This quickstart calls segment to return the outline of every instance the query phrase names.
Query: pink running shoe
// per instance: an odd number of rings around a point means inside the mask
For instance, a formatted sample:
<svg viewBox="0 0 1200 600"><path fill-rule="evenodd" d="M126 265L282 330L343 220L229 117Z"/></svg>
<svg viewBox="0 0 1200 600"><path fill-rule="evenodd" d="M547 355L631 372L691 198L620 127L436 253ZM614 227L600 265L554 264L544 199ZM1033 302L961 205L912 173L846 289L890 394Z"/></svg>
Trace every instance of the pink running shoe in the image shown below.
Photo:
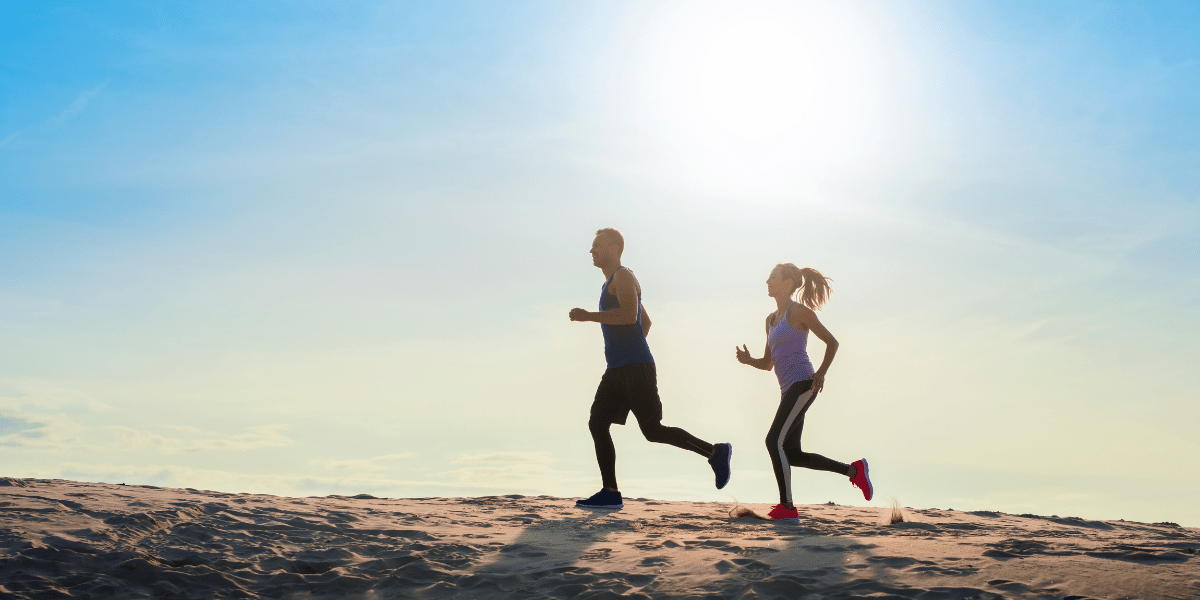
<svg viewBox="0 0 1200 600"><path fill-rule="evenodd" d="M856 468L856 475L851 479L851 483L862 491L865 500L870 501L873 496L873 486L870 480L868 465L866 459L861 459L851 464Z"/></svg>
<svg viewBox="0 0 1200 600"><path fill-rule="evenodd" d="M769 512L768 517L773 520L798 522L798 511L794 508L788 508L782 504L778 504Z"/></svg>

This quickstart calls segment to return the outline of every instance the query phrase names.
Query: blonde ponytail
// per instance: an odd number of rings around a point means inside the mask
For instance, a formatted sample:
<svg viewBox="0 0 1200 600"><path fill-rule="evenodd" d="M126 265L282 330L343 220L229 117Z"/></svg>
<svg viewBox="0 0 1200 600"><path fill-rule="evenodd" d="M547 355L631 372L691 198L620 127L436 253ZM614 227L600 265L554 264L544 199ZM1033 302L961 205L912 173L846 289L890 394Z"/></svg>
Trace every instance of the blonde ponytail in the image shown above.
<svg viewBox="0 0 1200 600"><path fill-rule="evenodd" d="M793 281L796 286L792 291L793 295L798 289L800 291L799 302L812 310L819 310L828 300L832 292L829 282L833 280L825 277L818 271L810 267L800 268L791 263L783 263L776 266L782 267L782 276Z"/></svg>

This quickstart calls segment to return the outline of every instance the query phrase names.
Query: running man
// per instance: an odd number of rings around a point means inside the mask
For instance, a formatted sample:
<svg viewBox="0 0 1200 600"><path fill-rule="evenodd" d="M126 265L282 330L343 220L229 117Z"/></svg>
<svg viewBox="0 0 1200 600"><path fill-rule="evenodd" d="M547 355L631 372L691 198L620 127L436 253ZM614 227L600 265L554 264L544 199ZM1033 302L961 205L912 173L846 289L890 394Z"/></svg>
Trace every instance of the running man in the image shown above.
<svg viewBox="0 0 1200 600"><path fill-rule="evenodd" d="M778 309L766 317L767 342L762 359L753 359L745 345L734 350L738 362L764 370L774 369L781 387L782 399L766 440L780 494L780 503L770 511L769 517L776 520L798 521L798 513L792 501L790 471L792 466L844 474L861 490L866 500L872 500L873 490L865 458L847 465L814 453L806 453L801 450L800 440L806 412L822 389L825 377L839 346L837 341L818 319L815 312L825 304L831 291L827 278L813 268L801 269L790 263L775 266L766 282L769 296L775 300ZM809 331L826 344L822 365L814 371L806 349ZM798 289L801 293L799 303L791 299Z"/></svg>
<svg viewBox="0 0 1200 600"><path fill-rule="evenodd" d="M655 364L645 338L652 323L642 304L640 284L632 272L621 265L624 237L614 228L597 230L590 252L594 265L602 270L606 280L602 287L598 313L575 307L568 313L571 321L600 323L604 340L607 369L602 377L592 405L589 425L603 482L603 489L588 499L577 501L577 506L589 508L623 508L623 501L615 476L615 448L610 432L610 424L625 424L629 413L633 412L647 441L669 444L705 456L716 475L716 488L721 489L729 482L732 447L727 443L710 444L679 428L662 426L662 408L657 389Z"/></svg>

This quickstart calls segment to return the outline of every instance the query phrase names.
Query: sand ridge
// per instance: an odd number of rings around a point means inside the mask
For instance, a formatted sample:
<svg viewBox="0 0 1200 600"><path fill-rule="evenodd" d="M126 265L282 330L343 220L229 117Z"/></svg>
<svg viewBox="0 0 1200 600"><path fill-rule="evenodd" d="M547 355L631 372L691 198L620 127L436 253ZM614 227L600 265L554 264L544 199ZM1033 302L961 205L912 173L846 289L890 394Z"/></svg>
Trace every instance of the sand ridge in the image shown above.
<svg viewBox="0 0 1200 600"><path fill-rule="evenodd" d="M730 518L731 504L628 499L623 511L578 510L572 500L545 496L382 499L366 495L299 498L51 480L0 478L0 598L333 598L815 598L852 597L945 599L1040 598L1200 598L1200 529L1172 525L941 510L908 510L909 521L885 526L886 509L824 505L800 506L800 524Z"/></svg>

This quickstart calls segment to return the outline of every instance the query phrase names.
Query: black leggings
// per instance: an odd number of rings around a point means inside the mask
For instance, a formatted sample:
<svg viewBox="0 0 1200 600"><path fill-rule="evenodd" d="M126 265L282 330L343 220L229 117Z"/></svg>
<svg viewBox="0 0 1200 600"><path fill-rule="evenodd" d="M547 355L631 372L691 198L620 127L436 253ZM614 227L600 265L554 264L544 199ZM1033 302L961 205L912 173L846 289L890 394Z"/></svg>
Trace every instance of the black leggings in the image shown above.
<svg viewBox="0 0 1200 600"><path fill-rule="evenodd" d="M682 428L663 426L660 421L644 422L639 417L638 425L646 439L651 442L668 444L683 449L692 451L707 458L711 456L713 449L712 445L693 436ZM594 441L595 449L604 487L618 490L615 473L616 452L610 431L611 423L606 419L593 416L589 421L589 427Z"/></svg>
<svg viewBox="0 0 1200 600"><path fill-rule="evenodd" d="M786 505L792 505L790 473L790 467L800 467L849 475L850 466L814 453L806 453L801 450L800 440L806 412L817 395L811 392L811 379L792 384L783 395L781 402L766 439L766 443L771 459L780 494L780 502Z"/></svg>

